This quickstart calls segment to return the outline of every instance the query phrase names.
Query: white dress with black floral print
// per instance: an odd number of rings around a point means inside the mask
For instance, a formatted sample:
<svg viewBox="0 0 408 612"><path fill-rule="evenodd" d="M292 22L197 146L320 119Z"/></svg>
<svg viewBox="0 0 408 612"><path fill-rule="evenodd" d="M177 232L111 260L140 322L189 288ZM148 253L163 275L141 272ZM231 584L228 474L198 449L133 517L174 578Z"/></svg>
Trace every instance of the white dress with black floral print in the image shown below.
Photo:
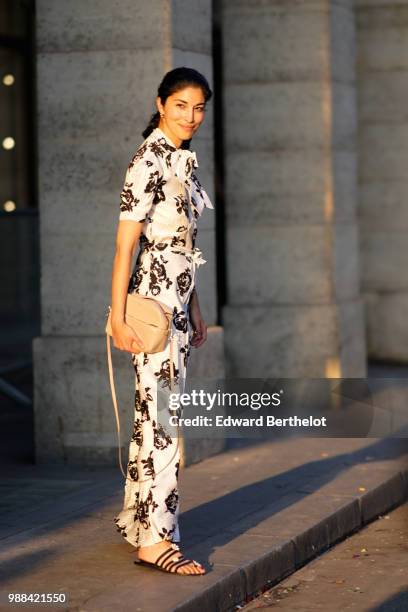
<svg viewBox="0 0 408 612"><path fill-rule="evenodd" d="M180 391L185 379L187 363L190 351L190 326L188 314L188 305L194 286L197 266L205 262L195 244L197 231L196 222L205 207L214 208L194 172L198 165L195 151L177 148L166 134L159 128L155 128L137 150L128 167L121 196L119 220L131 220L143 223L138 258L129 282L128 291L154 297L173 309L173 351L174 381ZM180 542L180 535L178 523L179 509L178 480L180 454L176 438L158 421L158 389L170 388L170 342L163 352L152 354L140 353L131 355L135 373L135 406L133 434L130 443L123 509L114 519L118 530L128 542L137 547L150 545L165 540Z"/></svg>

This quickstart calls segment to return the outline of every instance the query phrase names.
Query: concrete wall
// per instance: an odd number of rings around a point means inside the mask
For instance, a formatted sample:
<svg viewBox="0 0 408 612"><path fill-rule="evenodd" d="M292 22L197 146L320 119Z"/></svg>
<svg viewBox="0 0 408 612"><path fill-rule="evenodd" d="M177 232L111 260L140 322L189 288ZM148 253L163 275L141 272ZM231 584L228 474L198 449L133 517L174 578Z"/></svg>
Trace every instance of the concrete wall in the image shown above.
<svg viewBox="0 0 408 612"><path fill-rule="evenodd" d="M357 186L355 56L355 32L352 0L268 1L223 0L224 105L226 144L228 304L223 312L229 373L236 376L349 377L366 375L363 309L360 297L359 234L356 219Z"/></svg>
<svg viewBox="0 0 408 612"><path fill-rule="evenodd" d="M38 461L77 461L117 463L116 430L109 386L104 332L107 307L110 302L111 275L119 210L119 197L129 159L142 141L141 133L154 109L154 100L160 79L167 70L181 64L201 69L211 81L211 2L207 0L191 3L186 0L155 0L146 5L144 1L126 0L113 4L106 0L82 3L78 0L37 0L39 165L42 325L41 336L34 339L35 409L36 453ZM206 210L197 243L209 261L199 279L199 291L204 315L208 324L215 325L216 308L214 257L214 215ZM114 351L114 367L123 427L129 432L133 417L134 375L129 353ZM198 173L212 198L212 112L193 143L200 165ZM207 376L216 376L222 369L222 329L213 327L211 342L192 359L192 371L205 363ZM124 435L125 450L129 439Z"/></svg>
<svg viewBox="0 0 408 612"><path fill-rule="evenodd" d="M359 212L362 240L362 283L367 315L367 337L369 358L402 362L408 362L408 269L405 264L408 254L408 204L407 200L408 122L407 104L408 84L408 3L404 0L359 0L356 4L358 43L357 70L359 93L359 152L360 164L359 187Z"/></svg>

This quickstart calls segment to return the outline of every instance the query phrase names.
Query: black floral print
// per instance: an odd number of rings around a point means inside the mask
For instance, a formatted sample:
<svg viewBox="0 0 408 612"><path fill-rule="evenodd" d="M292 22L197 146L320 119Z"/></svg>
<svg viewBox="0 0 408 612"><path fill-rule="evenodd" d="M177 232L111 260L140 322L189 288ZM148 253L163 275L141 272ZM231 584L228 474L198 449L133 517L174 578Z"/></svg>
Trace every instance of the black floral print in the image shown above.
<svg viewBox="0 0 408 612"><path fill-rule="evenodd" d="M190 344L188 343L186 344L180 348L180 352L183 358L183 362L185 370L187 367L188 361L190 354Z"/></svg>
<svg viewBox="0 0 408 612"><path fill-rule="evenodd" d="M162 252L163 251L167 249L169 245L166 243L164 242L160 243L160 242L153 245L151 245L151 247L158 251ZM164 263L168 263L167 261Z"/></svg>
<svg viewBox="0 0 408 612"><path fill-rule="evenodd" d="M167 505L167 510L173 514L175 514L177 508L179 496L178 493L177 488L174 488L166 498L165 501L166 507Z"/></svg>
<svg viewBox="0 0 408 612"><path fill-rule="evenodd" d="M149 146L150 150L158 157L163 157L166 152L173 152L176 150L175 147L169 144L166 139L162 137L150 143Z"/></svg>
<svg viewBox="0 0 408 612"><path fill-rule="evenodd" d="M170 279L167 275L166 268L165 264L169 262L161 254L159 258L153 256L150 271L150 278L149 289L152 295L157 296L161 291L161 284L164 283L167 290L173 282Z"/></svg>
<svg viewBox="0 0 408 612"><path fill-rule="evenodd" d="M180 214L185 214L188 218L188 203L187 199L183 196L175 196L176 208L177 212Z"/></svg>
<svg viewBox="0 0 408 612"><path fill-rule="evenodd" d="M186 244L186 239L178 236L173 236L171 243L171 247L175 247L180 246L184 247Z"/></svg>
<svg viewBox="0 0 408 612"><path fill-rule="evenodd" d="M141 267L139 267L131 276L129 281L127 293L137 292L141 284L143 279L143 275L147 274L147 270L145 270Z"/></svg>
<svg viewBox="0 0 408 612"><path fill-rule="evenodd" d="M153 451L154 450L150 451L149 455L146 459L142 459L141 464L142 462L144 473L145 475L154 477L155 473L153 460L152 453L153 455Z"/></svg>
<svg viewBox="0 0 408 612"><path fill-rule="evenodd" d="M170 529L169 530L164 527L162 529L159 533L159 536L164 540L171 540L176 528L176 524L174 524L174 526Z"/></svg>
<svg viewBox="0 0 408 612"><path fill-rule="evenodd" d="M140 200L134 196L132 189L133 183L125 183L124 188L121 193L121 197L120 210L123 211L132 211L134 207Z"/></svg>
<svg viewBox="0 0 408 612"><path fill-rule="evenodd" d="M139 446L141 446L143 442L142 424L143 422L141 419L137 418L134 421L132 438L131 439Z"/></svg>
<svg viewBox="0 0 408 612"><path fill-rule="evenodd" d="M194 151L178 149L160 129L156 128L140 146L128 166L120 200L119 220L136 221L143 224L139 242L140 247L128 285L128 292L153 297L170 307L173 313L172 322L173 339L161 353L131 353L135 376L134 415L133 430L129 446L128 473L129 477L126 481L123 507L114 520L119 533L134 546L147 546L163 540L180 541L178 520L179 510L178 479L180 464L180 450L177 439L177 428L171 429L168 421L160 418L159 408L166 407L166 399L171 392L170 369L170 353L173 359L175 391L183 392L190 349L189 298L195 285L196 271L201 262L199 257L193 258L191 251L195 245L198 219L205 207L212 208L212 204L195 175L197 163Z"/></svg>
<svg viewBox="0 0 408 612"><path fill-rule="evenodd" d="M153 204L157 204L165 200L165 196L163 190L163 186L164 186L166 182L163 178L157 177L157 178L154 189L154 193Z"/></svg>
<svg viewBox="0 0 408 612"><path fill-rule="evenodd" d="M155 419L152 422L153 427L154 439L154 444L155 448L159 449L163 449L168 447L172 443L172 439L170 435L165 431L164 427L160 424L156 424Z"/></svg>
<svg viewBox="0 0 408 612"><path fill-rule="evenodd" d="M129 461L128 464L128 476L134 480L138 480L138 476L137 461Z"/></svg>
<svg viewBox="0 0 408 612"><path fill-rule="evenodd" d="M127 172L124 185L120 195L120 209L121 213L128 213L133 216L127 217L142 222L148 219L151 221L150 206L148 209L143 203L146 199L146 197L151 198L151 206L156 205L165 200L165 195L163 189L167 181L159 170L152 168L154 162L149 159L144 159L143 154L139 151L132 159ZM139 175L143 177L143 181L138 181ZM132 215L137 215L137 219Z"/></svg>
<svg viewBox="0 0 408 612"><path fill-rule="evenodd" d="M198 218L199 214L197 207L197 205L196 201L193 196L191 201L193 212L195 218Z"/></svg>
<svg viewBox="0 0 408 612"><path fill-rule="evenodd" d="M187 267L182 273L178 275L176 281L178 290L181 296L183 296L188 293L189 290L192 282L192 277L189 269Z"/></svg>
<svg viewBox="0 0 408 612"><path fill-rule="evenodd" d="M138 520L145 529L149 529L149 516L150 512L154 512L155 508L159 505L154 501L153 496L152 490L151 489L145 501L140 500L137 506L136 512L134 516L134 520Z"/></svg>
<svg viewBox="0 0 408 612"><path fill-rule="evenodd" d="M117 531L125 538L127 538L127 534L125 530L127 528L124 526L120 525L119 520L121 520L117 517L115 517L114 519L114 523L115 521L117 527Z"/></svg>
<svg viewBox="0 0 408 612"><path fill-rule="evenodd" d="M187 317L186 313L182 310L178 311L176 305L173 310L173 322L174 326L178 331L187 332L188 328L188 324Z"/></svg>
<svg viewBox="0 0 408 612"><path fill-rule="evenodd" d="M140 387L141 383L139 381L137 389L135 389L135 411L141 413L140 419L143 421L150 420L149 406L148 402L153 400L153 398L149 392L149 387L144 388L143 399L141 399ZM136 370L138 369L136 364Z"/></svg>
<svg viewBox="0 0 408 612"><path fill-rule="evenodd" d="M139 159L142 159L147 149L147 143L141 145L138 150L132 158L131 163L130 161L129 168L131 169ZM148 160L147 161L149 163L153 163Z"/></svg>
<svg viewBox="0 0 408 612"><path fill-rule="evenodd" d="M170 388L171 384L170 375L170 359L166 359L166 360L162 362L160 370L157 372L155 372L155 377L156 375L158 380L162 385L162 387L166 387ZM178 384L178 377L179 371L173 362L174 370L174 384Z"/></svg>
<svg viewBox="0 0 408 612"><path fill-rule="evenodd" d="M193 170L194 166L193 162L191 158L188 158L186 161L186 174L192 174L192 179L193 177Z"/></svg>

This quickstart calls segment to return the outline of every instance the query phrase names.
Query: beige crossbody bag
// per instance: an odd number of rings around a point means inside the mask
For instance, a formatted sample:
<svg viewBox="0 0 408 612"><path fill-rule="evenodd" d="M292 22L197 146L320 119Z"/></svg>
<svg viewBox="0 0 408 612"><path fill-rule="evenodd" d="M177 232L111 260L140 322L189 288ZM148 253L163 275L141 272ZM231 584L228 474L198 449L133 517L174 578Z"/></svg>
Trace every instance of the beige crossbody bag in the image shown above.
<svg viewBox="0 0 408 612"><path fill-rule="evenodd" d="M173 393L174 381L172 322L173 313L169 307L153 298L135 293L127 293L125 308L125 323L131 327L141 340L144 348L143 352L148 354L160 352L164 350L168 342L170 342L170 388ZM126 480L134 480L126 476L122 464L120 430L120 422L113 375L110 340L112 335L111 320L111 306L109 306L107 315L106 328L107 353L111 390L116 419L118 440L119 462L122 473ZM171 463L177 451L179 443L179 427L177 423L177 443L174 455L168 464L154 474L159 473ZM140 398L143 398L142 390L140 385ZM144 482L151 478L137 481Z"/></svg>

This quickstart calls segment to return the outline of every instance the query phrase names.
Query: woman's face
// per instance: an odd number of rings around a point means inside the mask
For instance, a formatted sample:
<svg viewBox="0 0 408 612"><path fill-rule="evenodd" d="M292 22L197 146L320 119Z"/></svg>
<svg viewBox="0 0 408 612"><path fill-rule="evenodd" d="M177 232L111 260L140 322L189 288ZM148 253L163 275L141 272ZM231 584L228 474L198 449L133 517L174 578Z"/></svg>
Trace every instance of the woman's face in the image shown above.
<svg viewBox="0 0 408 612"><path fill-rule="evenodd" d="M189 140L199 128L205 116L205 99L201 87L190 86L178 91L167 98L163 106L158 96L156 100L157 108L165 116L160 118L159 127L167 134L177 147L181 146L183 140Z"/></svg>

